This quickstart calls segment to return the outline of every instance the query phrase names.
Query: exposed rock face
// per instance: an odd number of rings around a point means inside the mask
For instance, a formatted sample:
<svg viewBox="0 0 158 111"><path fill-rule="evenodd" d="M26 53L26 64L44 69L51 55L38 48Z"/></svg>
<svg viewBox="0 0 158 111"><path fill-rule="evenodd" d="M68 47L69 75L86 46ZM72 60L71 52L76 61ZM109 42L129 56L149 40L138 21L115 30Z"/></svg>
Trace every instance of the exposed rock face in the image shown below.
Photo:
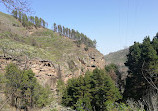
<svg viewBox="0 0 158 111"><path fill-rule="evenodd" d="M98 51L96 49L90 48L89 49L89 50L85 52L83 57L74 57L76 58L72 60L71 58L72 54L70 57L70 59L59 64L54 63L51 61L42 60L34 59L25 61L25 59L21 60L18 59L18 60L11 58L8 57L8 58L1 56L0 59L0 70L4 72L4 70L7 65L7 64L11 63L11 62L16 64L22 69L26 68L28 69L32 69L32 70L35 74L35 75L38 80L40 84L44 85L48 85L50 86L52 90L56 89L56 84L58 79L62 79L65 82L69 79L73 77L77 77L80 75L84 75L87 70L91 71L97 67L100 68L104 68L105 64L104 56Z"/></svg>

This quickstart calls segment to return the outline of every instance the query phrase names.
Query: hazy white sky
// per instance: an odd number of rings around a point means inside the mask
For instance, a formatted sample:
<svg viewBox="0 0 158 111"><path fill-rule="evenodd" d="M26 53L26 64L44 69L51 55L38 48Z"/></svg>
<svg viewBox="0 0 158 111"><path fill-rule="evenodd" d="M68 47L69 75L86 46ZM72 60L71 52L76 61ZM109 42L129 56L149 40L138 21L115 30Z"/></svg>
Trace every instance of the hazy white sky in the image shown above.
<svg viewBox="0 0 158 111"><path fill-rule="evenodd" d="M97 43L97 49L104 54L108 54L110 52L116 51L132 45L135 40L141 42L145 36L150 35L152 38L158 31L158 0L30 0L32 9L35 11L35 15L40 17L45 19L44 20L48 22L50 29L55 22L69 28L77 30L85 34L92 39L96 39ZM5 12L7 11L2 4L0 4L0 11Z"/></svg>

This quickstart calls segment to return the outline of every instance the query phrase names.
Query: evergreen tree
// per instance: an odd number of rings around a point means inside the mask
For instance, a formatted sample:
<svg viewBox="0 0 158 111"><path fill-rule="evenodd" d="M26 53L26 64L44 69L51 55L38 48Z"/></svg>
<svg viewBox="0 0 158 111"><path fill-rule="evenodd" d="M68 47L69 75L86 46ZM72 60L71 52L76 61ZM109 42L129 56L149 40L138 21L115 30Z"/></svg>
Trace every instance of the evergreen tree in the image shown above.
<svg viewBox="0 0 158 111"><path fill-rule="evenodd" d="M64 25L63 28L63 35L66 36L66 31Z"/></svg>
<svg viewBox="0 0 158 111"><path fill-rule="evenodd" d="M157 42L158 43L156 39L157 39L155 36L152 42L149 37L146 37L143 41L143 43L141 44L137 42L133 43L135 44L129 48L129 53L127 56L127 61L125 64L129 69L129 74L126 81L127 81L126 84L124 95L125 98L133 98L137 100L138 100L144 96L148 88L149 89L151 87L155 87L155 90L158 86L158 82L157 78L158 70L158 55L157 50L158 46Z"/></svg>
<svg viewBox="0 0 158 111"><path fill-rule="evenodd" d="M6 96L11 98L11 105L15 107L20 109L22 107L26 110L28 110L28 107L32 107L31 108L35 106L38 107L43 107L50 103L49 98L49 92L48 88L44 88L40 85L37 82L36 78L34 76L36 75L31 71L33 70L21 70L14 64L10 64L6 67L6 71L5 76L7 80L6 87Z"/></svg>
<svg viewBox="0 0 158 111"><path fill-rule="evenodd" d="M69 80L68 83L64 92L65 92L62 99L62 103L66 106L72 107L72 108L77 110L82 109L80 110L98 111L102 111L106 110L106 106L108 103L108 101L114 102L122 98L121 97L121 96L117 88L116 88L114 83L110 77L110 76L107 75L104 70L100 70L96 68L93 72L87 72L84 77L82 76L81 76L78 78L74 78Z"/></svg>
<svg viewBox="0 0 158 111"><path fill-rule="evenodd" d="M32 16L28 17L30 18L30 22L33 24L35 24L35 18Z"/></svg>
<svg viewBox="0 0 158 111"><path fill-rule="evenodd" d="M55 22L54 25L54 32L57 32L57 27Z"/></svg>
<svg viewBox="0 0 158 111"><path fill-rule="evenodd" d="M12 12L13 18L14 16L17 20L18 17L18 13L17 10L13 10Z"/></svg>
<svg viewBox="0 0 158 111"><path fill-rule="evenodd" d="M58 32L61 36L62 34L63 30L62 32L62 26L60 25L58 25Z"/></svg>
<svg viewBox="0 0 158 111"><path fill-rule="evenodd" d="M66 37L70 36L69 35L69 30L70 29L66 28Z"/></svg>
<svg viewBox="0 0 158 111"><path fill-rule="evenodd" d="M22 17L22 25L25 27L29 26L29 24L28 19L26 14L23 14Z"/></svg>
<svg viewBox="0 0 158 111"><path fill-rule="evenodd" d="M42 21L42 25L45 29L46 25L46 23L43 19Z"/></svg>
<svg viewBox="0 0 158 111"><path fill-rule="evenodd" d="M18 18L21 23L22 20L22 14L20 10L19 13L19 18Z"/></svg>
<svg viewBox="0 0 158 111"><path fill-rule="evenodd" d="M71 30L69 28L69 38L71 38Z"/></svg>
<svg viewBox="0 0 158 111"><path fill-rule="evenodd" d="M39 19L36 15L35 18L35 25L36 27L40 27L40 24Z"/></svg>
<svg viewBox="0 0 158 111"><path fill-rule="evenodd" d="M43 21L41 17L39 20L39 27L42 26L43 22L42 24Z"/></svg>

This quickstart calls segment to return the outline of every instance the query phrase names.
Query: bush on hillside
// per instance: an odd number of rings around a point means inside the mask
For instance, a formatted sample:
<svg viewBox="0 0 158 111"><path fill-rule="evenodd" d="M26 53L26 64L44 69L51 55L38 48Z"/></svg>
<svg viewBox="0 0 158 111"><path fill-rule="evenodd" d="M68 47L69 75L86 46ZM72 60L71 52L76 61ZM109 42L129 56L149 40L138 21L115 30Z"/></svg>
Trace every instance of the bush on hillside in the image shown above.
<svg viewBox="0 0 158 111"><path fill-rule="evenodd" d="M88 110L95 111L106 110L107 106L109 101L113 103L118 100L122 98L118 90L115 86L114 82L112 80L109 75L106 74L104 70L100 70L96 68L93 72L87 72L84 77L82 76L81 76L77 78L73 78L69 80L67 85L65 89L65 92L62 98L62 103L66 106L71 107L74 109L79 110L77 111Z"/></svg>
<svg viewBox="0 0 158 111"><path fill-rule="evenodd" d="M35 74L31 71L33 70L21 70L14 64L10 64L6 67L6 71L5 76L7 80L6 85L5 93L7 97L11 99L11 105L19 109L23 109L27 110L30 106L30 108L37 107L43 107L50 103L49 94L50 93L49 88L45 88L38 84L38 83L35 77L34 78Z"/></svg>

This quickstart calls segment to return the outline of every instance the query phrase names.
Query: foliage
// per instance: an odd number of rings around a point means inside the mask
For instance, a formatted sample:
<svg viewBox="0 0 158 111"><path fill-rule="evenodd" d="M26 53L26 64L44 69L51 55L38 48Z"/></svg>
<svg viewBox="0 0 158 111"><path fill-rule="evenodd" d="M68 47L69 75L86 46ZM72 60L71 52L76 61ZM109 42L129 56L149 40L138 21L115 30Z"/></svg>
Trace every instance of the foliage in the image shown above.
<svg viewBox="0 0 158 111"><path fill-rule="evenodd" d="M25 55L29 57L27 58L33 58L38 57L43 59L45 58L53 60L53 57L50 53L43 49L34 47L30 45L20 43L20 42L15 41L11 39L12 40L8 39L0 39L0 47L1 45L0 49L1 50L3 50L3 49L1 49L2 48L4 47L4 50L3 52L5 52L5 53L13 58L15 57L15 58ZM30 38L29 43L31 43L32 38L31 40Z"/></svg>
<svg viewBox="0 0 158 111"><path fill-rule="evenodd" d="M106 66L105 69L108 73L109 72L113 70L116 72L118 70L117 65L113 64L110 64Z"/></svg>
<svg viewBox="0 0 158 111"><path fill-rule="evenodd" d="M60 78L57 82L57 93L59 98L58 99L59 104L60 103L64 92L65 87L64 80L63 82Z"/></svg>
<svg viewBox="0 0 158 111"><path fill-rule="evenodd" d="M59 111L55 108L54 108L49 111Z"/></svg>
<svg viewBox="0 0 158 111"><path fill-rule="evenodd" d="M40 85L37 82L36 78L34 76L35 74L31 71L33 70L21 70L14 64L10 64L6 67L6 71L5 76L7 80L6 85L6 92L5 90L6 96L11 98L11 105L17 108L22 109L20 108L28 109L28 107L32 107L30 108L37 107L43 107L50 103L49 98L49 93L50 93L48 88L44 88Z"/></svg>
<svg viewBox="0 0 158 111"><path fill-rule="evenodd" d="M81 44L81 43L86 45L87 47L91 47L96 48L96 42L97 44L96 40L93 40L93 41L85 35L83 33L79 33L79 32L74 30L74 29L65 28L64 26L59 25L57 26L55 22L54 25L54 30L53 28L54 32L58 32L61 36L62 35L66 37L70 37L68 38L75 40L75 42L77 45L78 46L82 45Z"/></svg>
<svg viewBox="0 0 158 111"><path fill-rule="evenodd" d="M113 69L109 71L111 72L109 73L113 79L114 80L116 81L117 79L117 83L121 92L123 93L125 88L126 80L128 74L127 70L128 71L127 65L126 67L124 63L126 62L127 58L126 54L127 55L129 51L129 48L127 49L120 50L116 52L110 53L109 54L104 56L106 62L106 66L105 68L109 67L111 64L115 64L117 67L117 72L116 70L114 71ZM117 74L117 78L116 76Z"/></svg>
<svg viewBox="0 0 158 111"><path fill-rule="evenodd" d="M3 91L4 89L6 80L3 74L1 72L0 75L0 90Z"/></svg>
<svg viewBox="0 0 158 111"><path fill-rule="evenodd" d="M120 73L118 69L117 65L113 64L108 64L110 65L105 66L105 69L107 73L111 76L112 80L114 80L116 83L117 85L118 79L119 79L121 78L117 77L118 75L119 77Z"/></svg>
<svg viewBox="0 0 158 111"><path fill-rule="evenodd" d="M140 108L139 103L131 101L127 101L131 103L126 104L124 103L122 103L114 102L116 103L114 103L110 101L108 101L106 102L107 106L106 107L107 111L145 111L141 106Z"/></svg>
<svg viewBox="0 0 158 111"><path fill-rule="evenodd" d="M149 87L154 87L156 90L158 87L158 78L157 80L158 74L158 38L156 35L151 42L150 37L146 37L143 41L143 43L141 43L135 42L134 45L131 46L129 50L129 54L127 56L128 61L124 64L129 67L129 75L127 79L126 88L124 95L125 98L133 98L137 100L139 100L144 95L146 91Z"/></svg>
<svg viewBox="0 0 158 111"><path fill-rule="evenodd" d="M28 16L20 11L14 10L12 12L13 17L14 17L20 21L24 27L28 27L36 25L34 26L39 27L44 27L45 28L47 23L41 18L36 17L38 16L33 17L35 16Z"/></svg>
<svg viewBox="0 0 158 111"><path fill-rule="evenodd" d="M120 92L123 93L124 89L124 83L125 83L123 79L122 80L123 76L122 78L123 74L120 70L119 67L119 65L113 64L108 64L110 65L106 65L105 68L105 69L108 74L109 76L110 74L110 78L111 77L114 82L115 80L115 83Z"/></svg>
<svg viewBox="0 0 158 111"><path fill-rule="evenodd" d="M65 92L62 99L62 103L66 106L72 107L73 109L88 110L97 110L95 111L105 110L106 108L106 102L109 101L114 102L122 98L118 90L115 86L114 83L110 77L110 76L107 75L104 70L100 70L96 68L93 72L87 72L84 77L82 76L81 76L78 78L73 78L69 80L67 85L65 89Z"/></svg>

